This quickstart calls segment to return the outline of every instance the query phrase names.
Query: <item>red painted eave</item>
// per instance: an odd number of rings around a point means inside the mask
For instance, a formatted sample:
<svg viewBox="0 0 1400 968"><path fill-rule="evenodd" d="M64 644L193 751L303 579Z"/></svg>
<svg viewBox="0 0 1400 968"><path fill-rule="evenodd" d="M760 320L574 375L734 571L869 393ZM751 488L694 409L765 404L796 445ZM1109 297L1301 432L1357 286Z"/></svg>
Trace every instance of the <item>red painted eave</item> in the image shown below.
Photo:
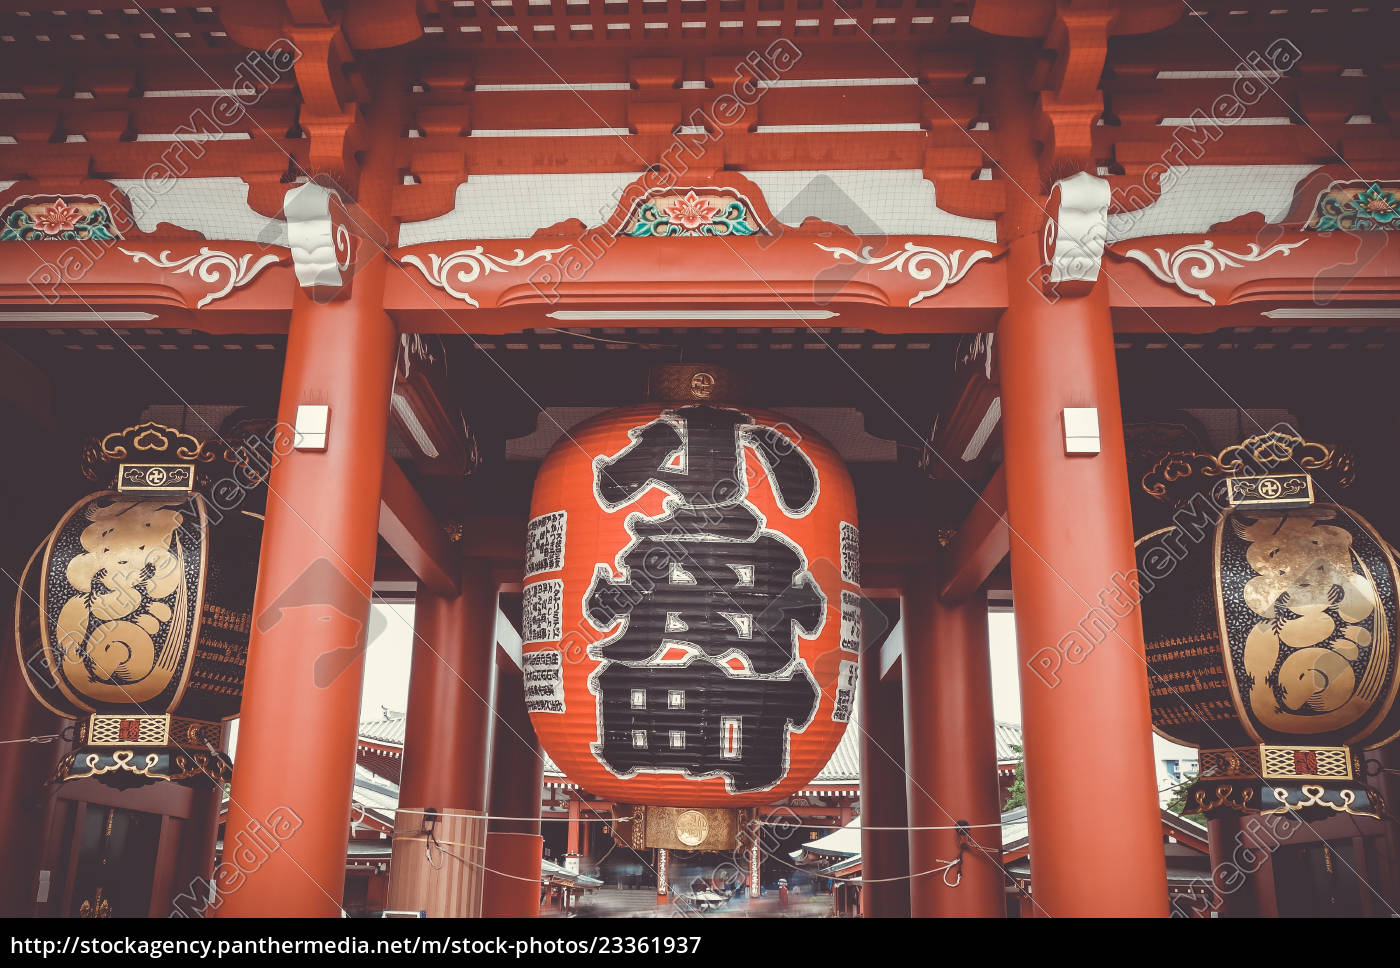
<svg viewBox="0 0 1400 968"><path fill-rule="evenodd" d="M154 320L120 323L125 327L187 328L216 333L286 333L295 281L286 250L272 249L251 242L132 241L108 243L0 242L0 307L15 309L152 313ZM247 256L252 265L272 254L279 261L265 265L245 282L220 295L228 279L229 267L216 260L201 271L176 271L136 259L123 250L145 253L158 261L177 262L209 250L239 261ZM37 321L0 321L6 328L80 328L94 323Z"/></svg>
<svg viewBox="0 0 1400 968"><path fill-rule="evenodd" d="M476 245L499 257L568 246L576 237L422 244L393 252L400 265L389 271L383 304L405 332L496 334L579 324L547 315L559 309L651 309L646 326L792 326L802 333L803 319L723 319L724 309L778 309L799 314L820 311L837 315L806 320L812 328L861 329L890 334L987 331L996 327L1010 285L1031 283L1007 278L999 246L951 237L894 237L872 240L794 232L777 238L617 239L576 279L539 273L539 266L479 273L463 285L480 309L434 285L417 267L401 263L405 256L445 258ZM1118 332L1206 333L1232 326L1269 325L1329 326L1357 324L1324 316L1328 306L1363 308L1400 302L1400 249L1384 245L1386 234L1288 232L1266 238L1233 234L1160 236L1115 243L1107 248L1099 285L1107 285ZM50 269L68 248L60 243L6 243L0 263L0 306L13 309L149 312L156 318L132 324L220 333L285 333L295 282L285 251L247 242L135 241L84 245L92 254L53 285ZM993 252L941 291L920 300L918 294L938 284L940 269L921 279L902 271L834 259L817 244L888 254L907 244L938 249ZM115 250L119 246L176 261L208 247L237 257L275 253L282 259L199 309L198 303L224 286L222 278L158 268ZM1194 276L1195 261L1170 256L1207 241L1225 252L1248 252L1251 246L1303 243L1285 253ZM1167 274L1177 266L1180 283L1160 280L1128 252L1158 253ZM88 321L0 320L4 328L82 328ZM1301 319L1268 318L1262 313L1291 306L1319 314ZM667 311L713 310L716 319L666 318Z"/></svg>

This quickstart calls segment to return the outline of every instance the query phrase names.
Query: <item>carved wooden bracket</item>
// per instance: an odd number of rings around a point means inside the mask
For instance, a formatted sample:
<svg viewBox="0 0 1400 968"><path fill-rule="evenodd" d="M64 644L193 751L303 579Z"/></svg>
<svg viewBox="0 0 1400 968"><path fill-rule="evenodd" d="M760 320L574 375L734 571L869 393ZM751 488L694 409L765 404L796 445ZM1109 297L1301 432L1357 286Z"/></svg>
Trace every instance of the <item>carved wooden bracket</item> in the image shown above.
<svg viewBox="0 0 1400 968"><path fill-rule="evenodd" d="M295 274L299 284L320 302L346 297L351 289L356 243L344 205L336 193L316 183L309 182L287 191L282 211L286 220L288 241Z"/></svg>
<svg viewBox="0 0 1400 968"><path fill-rule="evenodd" d="M1043 236L1043 256L1047 270L1043 285L1047 291L1063 295L1074 295L1089 291L1098 279L1107 235L1107 222L1111 191L1108 181L1083 172L1055 183L1050 196Z"/></svg>

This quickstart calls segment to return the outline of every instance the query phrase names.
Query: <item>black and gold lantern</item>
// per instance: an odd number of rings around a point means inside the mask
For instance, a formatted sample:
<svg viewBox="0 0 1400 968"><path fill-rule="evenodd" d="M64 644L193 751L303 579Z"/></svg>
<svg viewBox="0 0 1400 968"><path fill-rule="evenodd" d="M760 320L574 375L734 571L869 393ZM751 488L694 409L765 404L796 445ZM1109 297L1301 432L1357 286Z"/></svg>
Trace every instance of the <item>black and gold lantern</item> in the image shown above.
<svg viewBox="0 0 1400 968"><path fill-rule="evenodd" d="M27 683L40 702L61 716L78 720L73 750L63 758L53 779L62 781L94 776L116 787L158 781L227 781L232 766L221 750L223 721L239 711L262 518L246 500L262 481L269 463L249 459L256 449L210 445L158 423L144 423L93 443L84 456L84 471L91 479L115 481L115 489L89 494L70 508L30 559L21 579L16 608L16 642Z"/></svg>
<svg viewBox="0 0 1400 968"><path fill-rule="evenodd" d="M1328 499L1352 481L1353 469L1349 456L1286 432L1270 431L1213 456L1191 452L1166 454L1141 480L1149 494L1174 504L1173 524L1144 536L1136 543L1155 729L1172 741L1200 748L1200 773L1187 793L1187 809L1209 815L1222 810L1319 816L1336 812L1376 816L1382 807L1375 793L1367 789L1360 751L1388 742L1400 732L1400 711L1397 707L1397 568L1394 550L1360 514Z"/></svg>

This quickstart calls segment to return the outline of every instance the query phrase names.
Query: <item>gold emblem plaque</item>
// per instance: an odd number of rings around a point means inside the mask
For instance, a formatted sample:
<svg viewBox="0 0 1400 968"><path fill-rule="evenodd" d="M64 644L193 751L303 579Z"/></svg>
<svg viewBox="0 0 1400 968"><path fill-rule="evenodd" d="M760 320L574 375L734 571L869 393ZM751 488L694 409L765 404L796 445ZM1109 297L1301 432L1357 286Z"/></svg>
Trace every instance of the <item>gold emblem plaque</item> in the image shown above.
<svg viewBox="0 0 1400 968"><path fill-rule="evenodd" d="M678 840L690 847L695 847L705 842L709 833L709 822L704 813L694 809L684 811L675 817L675 833Z"/></svg>
<svg viewBox="0 0 1400 968"><path fill-rule="evenodd" d="M691 808L636 805L630 807L630 816L625 813L629 809L619 804L615 834L623 844L635 848L663 848L677 850L731 850L738 847L744 824L751 812L747 810L709 807Z"/></svg>

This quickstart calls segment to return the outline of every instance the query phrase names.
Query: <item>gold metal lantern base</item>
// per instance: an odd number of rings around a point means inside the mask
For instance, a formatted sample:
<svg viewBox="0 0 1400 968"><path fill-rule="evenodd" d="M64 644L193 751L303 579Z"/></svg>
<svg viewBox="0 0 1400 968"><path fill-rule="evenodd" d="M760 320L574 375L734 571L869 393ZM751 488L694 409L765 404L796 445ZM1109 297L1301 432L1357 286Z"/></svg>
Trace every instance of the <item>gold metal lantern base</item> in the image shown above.
<svg viewBox="0 0 1400 968"><path fill-rule="evenodd" d="M1273 814L1296 813L1303 819L1315 819L1338 813L1380 818L1384 808L1378 794L1364 786L1360 757L1351 748L1336 746L1280 746L1264 744L1259 746L1201 750L1199 776L1186 793L1186 812L1200 812L1208 817L1227 812Z"/></svg>
<svg viewBox="0 0 1400 968"><path fill-rule="evenodd" d="M221 723L192 720L168 714L135 716L97 713L79 725L75 739L75 749L62 758L50 782L62 782L93 777L110 786L126 788L162 781L196 784L203 782L221 784L231 781L233 763L221 750L223 728Z"/></svg>

